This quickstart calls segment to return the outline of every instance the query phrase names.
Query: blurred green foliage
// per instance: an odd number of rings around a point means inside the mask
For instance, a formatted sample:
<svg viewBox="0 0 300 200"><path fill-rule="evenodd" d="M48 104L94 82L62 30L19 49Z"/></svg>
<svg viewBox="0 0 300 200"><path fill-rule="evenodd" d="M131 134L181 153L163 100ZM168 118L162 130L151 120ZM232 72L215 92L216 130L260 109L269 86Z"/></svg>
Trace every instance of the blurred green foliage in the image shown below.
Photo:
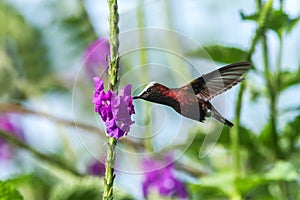
<svg viewBox="0 0 300 200"><path fill-rule="evenodd" d="M252 99L265 98L269 104L270 113L268 122L259 134L255 133L241 125L239 127L239 149L238 156L240 160L240 164L238 174L233 168L223 171L216 171L210 175L200 178L198 184L190 184L190 190L193 194L193 199L225 199L229 198L234 199L300 199L299 172L300 166L297 158L300 154L299 140L300 132L299 110L295 109L298 114L293 120L287 123L281 131L278 126L278 118L284 111L278 109L278 98L284 91L300 84L299 67L294 67L295 71L285 71L281 65L282 50L280 48L275 70L271 70L269 64L268 45L266 37L268 31L275 31L279 37L280 47L282 49L282 37L287 37L293 30L299 21L299 17L291 18L282 8L278 10L272 9L269 15L266 7L272 8L272 1L267 1L264 5L258 5L258 10L255 14L247 15L241 13L242 20L250 20L258 25L263 24L264 29L259 34L259 43L261 44L264 58L264 72L254 71L268 84L262 85L252 85L245 89L249 91ZM239 61L248 53L244 50L232 47L217 45L203 47L215 62L230 62ZM221 145L226 149L232 151L230 133L225 127L217 143ZM187 153L190 156L196 156L198 150L195 146L204 142L204 134L198 133ZM206 52L203 50L196 50L187 54L194 57L201 57ZM213 164L210 162L208 168L214 168ZM261 18L262 13L266 13L264 18ZM250 60L257 66L257 62Z"/></svg>
<svg viewBox="0 0 300 200"><path fill-rule="evenodd" d="M39 82L45 78L51 71L49 63L47 56L47 51L45 45L43 44L42 37L39 31L28 24L20 14L16 10L4 3L0 3L0 22L2 27L4 27L0 29L0 39L1 49L6 52L18 73L19 77L27 80L35 84Z"/></svg>
<svg viewBox="0 0 300 200"><path fill-rule="evenodd" d="M250 81L245 83L244 91L254 100L264 99L268 104L269 116L268 121L260 132L256 133L241 123L236 126L239 132L238 145L238 152L234 152L232 134L232 130L226 127L222 131L215 148L222 149L226 158L219 158L229 160L227 165L220 167L214 160L212 154L203 159L199 159L199 145L204 143L206 133L194 130L196 135L184 156L205 168L209 172L199 177L193 177L195 181L188 183L189 193L192 199L300 199L299 181L300 157L300 103L294 108L279 108L278 99L284 92L296 86L300 87L300 66L291 66L291 70L286 70L280 61L284 50L280 49L275 61L270 61L268 41L268 31L276 32L281 49L283 39L293 32L298 24L300 17L292 17L282 8L273 8L273 1L268 0L264 3L257 1L257 11L251 14L240 13L241 19L255 24L257 28L257 37L252 38L255 42L254 49L246 49L220 44L213 44L186 53L186 55L195 58L207 58L207 53L215 62L224 63L230 63L249 59L256 66L262 66L262 71L252 69L253 73L261 78L265 84L259 84L250 85ZM23 16L18 13L15 9L5 3L0 3L0 25L5 28L0 28L0 85L5 87L0 87L0 97L7 96L12 100L20 100L26 103L26 98L51 91L65 91L71 93L57 75L49 58L49 48L44 42L42 31L27 23ZM79 177L75 176L70 177L69 173L62 169L58 174L54 175L53 170L40 170L33 175L21 175L13 181L0 182L0 199L22 199L20 193L26 197L37 199L48 198L53 200L60 199L98 199L102 191L102 178ZM74 55L80 54L89 43L97 38L96 34L83 3L79 1L79 8L76 13L65 18L55 18L67 36L69 44L75 47ZM279 128L279 118L282 114L291 110L295 113L295 117ZM260 47L263 54L263 64L252 59L252 53ZM119 190L116 194L116 199L133 199L130 195ZM232 167L235 159L239 159L238 168ZM76 161L63 158L68 161L70 165L76 166ZM271 69L269 62L276 63L275 69ZM130 69L131 66L123 66ZM298 94L294 94L296 99ZM241 93L243 97L245 93Z"/></svg>
<svg viewBox="0 0 300 200"><path fill-rule="evenodd" d="M201 58L207 58L207 56L210 56L213 61L224 63L232 63L240 61L244 61L244 57L246 56L246 51L239 48L231 47L227 47L220 45L211 45L209 46L205 46L202 48L191 52L187 52L187 55L192 57Z"/></svg>
<svg viewBox="0 0 300 200"><path fill-rule="evenodd" d="M88 44L89 44L97 39L97 36L95 31L92 25L82 1L78 1L78 10L74 13L73 14L62 19L56 19L59 21L57 21L60 25L64 32L67 33L67 43L73 46L76 47L72 53L77 55L78 53L82 53L82 50L86 48Z"/></svg>

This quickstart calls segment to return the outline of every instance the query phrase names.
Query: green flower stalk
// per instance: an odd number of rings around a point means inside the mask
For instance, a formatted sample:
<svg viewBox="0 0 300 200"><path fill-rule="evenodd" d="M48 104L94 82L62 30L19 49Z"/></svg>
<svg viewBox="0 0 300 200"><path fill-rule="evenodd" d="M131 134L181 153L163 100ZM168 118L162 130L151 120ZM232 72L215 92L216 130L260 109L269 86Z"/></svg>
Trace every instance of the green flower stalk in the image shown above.
<svg viewBox="0 0 300 200"><path fill-rule="evenodd" d="M118 23L119 19L118 10L117 0L108 0L109 7L110 13L109 19L110 31L110 39L109 37L110 44L110 48L109 71L109 90L116 91L117 89L118 76L119 60L119 54L118 50L119 46L119 40L118 36L119 32ZM106 167L104 180L104 184L103 199L107 200L109 199L113 199L113 187L115 175L114 176L115 153L115 147L117 143L117 139L108 137L107 139L108 141L107 156L106 163Z"/></svg>
<svg viewBox="0 0 300 200"><path fill-rule="evenodd" d="M110 44L110 51L109 70L109 76L110 80L109 89L115 91L113 90L117 90L116 86L118 81L118 77L119 59L119 54L118 50L119 46L119 38L118 33L119 35L119 29L118 24L119 18L117 0L108 0L109 7L110 13L109 21L110 31L110 36L109 40Z"/></svg>
<svg viewBox="0 0 300 200"><path fill-rule="evenodd" d="M118 81L119 55L118 49L119 45L118 32L119 34L118 23L118 11L117 0L109 0L110 18L109 20L110 24L110 43L109 74L109 85L108 91L104 91L104 84L100 77L93 77L95 90L93 97L93 103L95 107L94 111L99 114L106 127L107 141L108 146L107 151L106 166L105 170L103 198L104 200L113 199L113 187L115 175L114 172L114 168L116 156L116 152L115 148L117 144L118 139L127 135L130 129L130 126L134 123L131 119L131 115L135 113L133 104L132 103L133 98L131 95L131 85L128 85L123 88L118 96L118 89L117 85Z"/></svg>

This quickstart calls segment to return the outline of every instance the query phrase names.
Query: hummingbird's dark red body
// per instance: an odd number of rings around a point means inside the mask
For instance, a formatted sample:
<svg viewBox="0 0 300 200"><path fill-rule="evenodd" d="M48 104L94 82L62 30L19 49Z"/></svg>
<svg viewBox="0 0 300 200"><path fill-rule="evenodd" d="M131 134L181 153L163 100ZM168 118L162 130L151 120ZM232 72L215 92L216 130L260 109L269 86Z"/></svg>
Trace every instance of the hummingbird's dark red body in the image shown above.
<svg viewBox="0 0 300 200"><path fill-rule="evenodd" d="M241 77L251 66L251 64L247 62L239 62L222 67L207 74L205 74L184 86L180 88L169 88L161 84L153 82L149 83L143 91L139 95L134 97L134 99L143 99L152 102L166 105L171 107L180 114L188 118L198 121L203 122L209 110L212 116L212 117L232 128L233 123L224 118L213 106L209 101L211 99L215 96L219 94L224 92L243 80L245 80Z"/></svg>

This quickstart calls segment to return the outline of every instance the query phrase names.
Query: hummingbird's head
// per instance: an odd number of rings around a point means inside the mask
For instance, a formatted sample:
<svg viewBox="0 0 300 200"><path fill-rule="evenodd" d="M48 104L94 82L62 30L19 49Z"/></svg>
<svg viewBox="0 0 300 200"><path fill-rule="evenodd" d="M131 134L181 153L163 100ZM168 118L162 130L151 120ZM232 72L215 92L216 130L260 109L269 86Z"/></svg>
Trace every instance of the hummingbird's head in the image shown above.
<svg viewBox="0 0 300 200"><path fill-rule="evenodd" d="M149 101L158 103L159 101L160 103L160 99L166 95L166 92L170 89L158 83L154 82L150 82L142 91L139 95L133 97L133 99L143 99Z"/></svg>

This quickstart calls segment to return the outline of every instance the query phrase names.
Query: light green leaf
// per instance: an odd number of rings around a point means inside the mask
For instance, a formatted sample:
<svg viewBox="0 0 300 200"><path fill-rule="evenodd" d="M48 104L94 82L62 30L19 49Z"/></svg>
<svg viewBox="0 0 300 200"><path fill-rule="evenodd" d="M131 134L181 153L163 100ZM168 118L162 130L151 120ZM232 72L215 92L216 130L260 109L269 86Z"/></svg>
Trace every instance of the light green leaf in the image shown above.
<svg viewBox="0 0 300 200"><path fill-rule="evenodd" d="M283 161L278 161L271 170L266 173L264 177L268 180L277 181L291 181L296 180L299 175L296 169L291 163Z"/></svg>
<svg viewBox="0 0 300 200"><path fill-rule="evenodd" d="M188 188L194 192L203 192L203 190L211 191L216 194L218 195L229 196L234 192L234 177L232 173L217 173L219 174L214 174L200 178L198 184L191 184Z"/></svg>

